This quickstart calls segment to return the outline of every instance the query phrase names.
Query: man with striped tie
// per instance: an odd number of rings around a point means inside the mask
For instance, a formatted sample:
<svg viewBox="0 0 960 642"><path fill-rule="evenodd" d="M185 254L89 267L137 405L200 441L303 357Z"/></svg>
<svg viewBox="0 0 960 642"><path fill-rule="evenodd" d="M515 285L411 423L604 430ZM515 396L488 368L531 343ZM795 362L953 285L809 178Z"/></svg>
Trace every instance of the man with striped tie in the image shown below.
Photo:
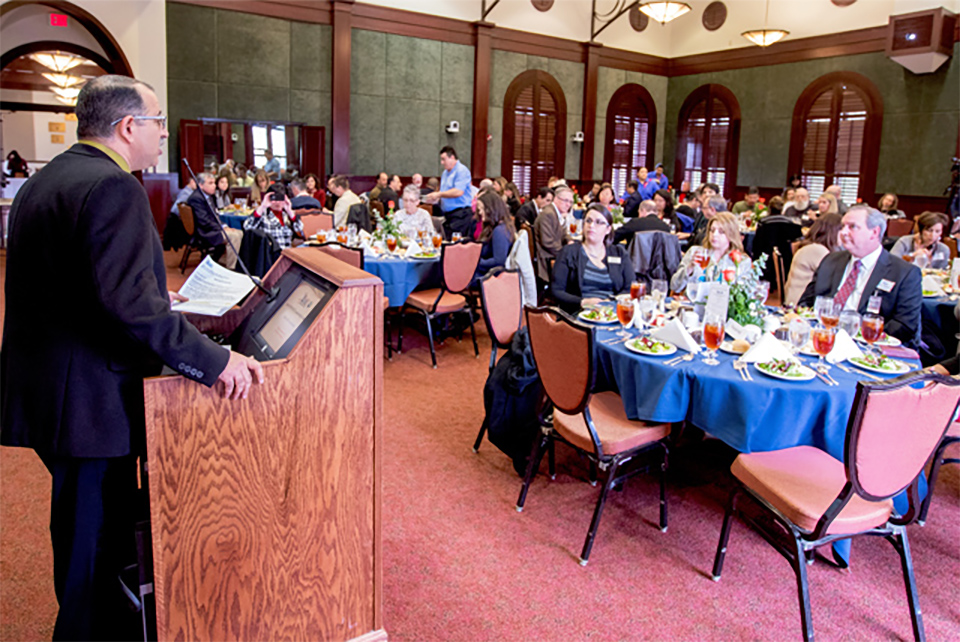
<svg viewBox="0 0 960 642"><path fill-rule="evenodd" d="M832 296L842 309L866 313L871 295L879 295L881 299L879 313L884 319L884 329L886 333L901 340L905 346L916 349L919 344L921 323L922 277L920 269L884 250L882 244L886 228L886 218L880 211L864 205L854 205L844 215L840 238L844 250L826 255L798 302L802 306L812 306L817 296Z"/></svg>

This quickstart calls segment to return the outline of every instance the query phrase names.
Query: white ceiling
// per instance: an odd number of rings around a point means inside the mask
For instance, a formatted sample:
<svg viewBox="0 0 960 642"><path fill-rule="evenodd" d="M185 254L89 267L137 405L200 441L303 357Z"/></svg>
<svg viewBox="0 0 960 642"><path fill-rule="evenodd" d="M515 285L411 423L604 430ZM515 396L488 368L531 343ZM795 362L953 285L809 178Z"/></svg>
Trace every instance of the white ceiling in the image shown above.
<svg viewBox="0 0 960 642"><path fill-rule="evenodd" d="M766 0L724 0L727 10L727 22L719 29L710 33L702 25L703 10L713 0L687 0L693 10L665 26L651 22L642 33L634 32L625 14L606 29L596 40L607 46L670 58L751 46L740 34L746 30L763 28ZM906 13L943 6L953 12L960 13L960 0L857 0L852 6L838 7L829 0L770 0L769 27L786 29L791 32L788 38L794 39L887 25L889 15ZM487 20L499 26L580 41L588 41L590 34L591 0L555 0L554 6L547 12L538 12L529 0L502 0L490 13ZM360 0L367 3L470 21L480 20L482 0ZM606 12L614 7L616 0L597 0L597 12Z"/></svg>

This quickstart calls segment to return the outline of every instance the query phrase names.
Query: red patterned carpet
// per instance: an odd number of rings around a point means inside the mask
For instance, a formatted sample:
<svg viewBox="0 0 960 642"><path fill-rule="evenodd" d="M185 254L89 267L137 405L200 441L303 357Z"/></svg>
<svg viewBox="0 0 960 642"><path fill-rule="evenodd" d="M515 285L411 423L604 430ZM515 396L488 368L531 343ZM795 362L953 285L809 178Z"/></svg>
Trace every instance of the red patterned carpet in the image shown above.
<svg viewBox="0 0 960 642"><path fill-rule="evenodd" d="M656 485L643 475L632 480L608 502L588 567L576 563L598 491L586 482L586 465L564 450L558 450L558 474L555 482L542 475L533 484L523 514L513 509L521 485L508 459L486 441L476 456L470 449L482 419L481 389L485 378L489 343L481 330L481 359L473 359L471 342L450 340L438 351L439 369L430 368L429 350L421 335L411 330L405 338L406 352L385 365L384 498L383 510L385 625L391 641L668 640L767 640L800 639L799 614L791 568L774 550L740 524L734 526L722 582L709 580L728 484L727 470L734 454L717 441L694 442L674 450L671 459L669 532L656 529ZM48 476L37 458L26 450L0 448L0 640L50 639L55 611L48 530ZM855 543L853 571L844 573L819 562L810 568L814 624L820 640L911 640L912 635L897 556L886 541L872 540ZM960 640L960 479L955 466L941 475L927 527L912 526L910 534L927 634L930 640Z"/></svg>

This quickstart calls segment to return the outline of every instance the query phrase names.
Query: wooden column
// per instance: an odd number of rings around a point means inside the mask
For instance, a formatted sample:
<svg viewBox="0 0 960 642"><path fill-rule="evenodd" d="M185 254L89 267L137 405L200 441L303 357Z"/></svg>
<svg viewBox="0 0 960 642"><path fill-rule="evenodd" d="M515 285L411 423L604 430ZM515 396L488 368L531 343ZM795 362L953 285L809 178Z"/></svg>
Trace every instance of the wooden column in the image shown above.
<svg viewBox="0 0 960 642"><path fill-rule="evenodd" d="M333 30L332 41L333 56L332 61L332 84L331 127L332 163L331 172L338 174L350 174L350 121L351 41L353 0L333 0L331 14Z"/></svg>
<svg viewBox="0 0 960 642"><path fill-rule="evenodd" d="M601 44L589 42L584 44L584 66L583 123L584 141L581 147L580 179L584 184L594 180L593 172L595 149L595 133L598 95L598 74Z"/></svg>
<svg viewBox="0 0 960 642"><path fill-rule="evenodd" d="M487 22L480 21L474 23L476 39L475 50L472 143L470 168L474 177L484 177L488 174L487 170L488 126L491 74L491 34L495 24Z"/></svg>

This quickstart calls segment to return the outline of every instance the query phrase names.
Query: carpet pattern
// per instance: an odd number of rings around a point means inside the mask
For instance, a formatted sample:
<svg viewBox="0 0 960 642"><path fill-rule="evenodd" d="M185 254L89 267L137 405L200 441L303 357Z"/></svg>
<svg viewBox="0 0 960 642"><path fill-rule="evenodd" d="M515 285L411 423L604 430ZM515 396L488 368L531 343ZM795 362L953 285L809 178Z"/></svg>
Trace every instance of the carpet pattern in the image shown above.
<svg viewBox="0 0 960 642"><path fill-rule="evenodd" d="M405 353L385 363L383 505L385 627L392 641L747 640L800 639L800 623L793 574L787 562L742 524L734 524L722 581L714 584L709 577L730 482L728 468L735 454L716 440L687 440L672 452L668 491L671 524L666 534L656 528L658 491L655 478L641 474L610 495L588 567L576 562L600 490L587 484L587 463L559 446L556 481L542 474L533 482L523 514L514 510L521 483L508 458L485 440L478 455L470 451L483 417L482 398L489 344L480 322L481 357L475 360L468 334L461 343L449 338L438 350L439 369L432 369L426 339L411 327L405 334ZM49 475L33 452L3 447L0 451L0 640L49 640L56 612L49 535ZM843 573L819 561L809 568L814 627L820 640L880 640L913 639L897 555L885 540L872 539L854 543L852 571ZM942 471L927 525L909 528L926 631L930 640L960 640L960 479L954 466ZM176 265L177 255L170 255L167 266ZM5 271L0 251L0 275Z"/></svg>

